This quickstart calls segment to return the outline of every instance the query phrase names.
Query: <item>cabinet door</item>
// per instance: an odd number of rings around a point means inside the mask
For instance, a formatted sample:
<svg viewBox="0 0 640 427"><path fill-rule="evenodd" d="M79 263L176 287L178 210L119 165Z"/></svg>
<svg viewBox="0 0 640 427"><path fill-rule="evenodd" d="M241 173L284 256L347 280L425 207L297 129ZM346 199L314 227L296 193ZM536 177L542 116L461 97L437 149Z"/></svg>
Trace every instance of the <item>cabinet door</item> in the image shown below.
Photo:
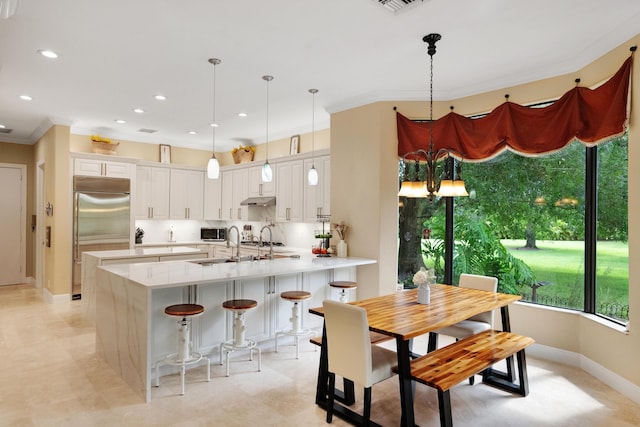
<svg viewBox="0 0 640 427"><path fill-rule="evenodd" d="M135 202L135 219L169 219L169 192L170 170L166 168L161 168L145 166L138 166L136 169L136 187L134 196Z"/></svg>
<svg viewBox="0 0 640 427"><path fill-rule="evenodd" d="M132 165L128 163L110 161L106 161L94 159L88 159L76 158L74 161L74 175L111 177L124 178L131 178L131 173Z"/></svg>
<svg viewBox="0 0 640 427"><path fill-rule="evenodd" d="M276 167L276 221L287 222L302 222L303 216L303 160L279 163Z"/></svg>
<svg viewBox="0 0 640 427"><path fill-rule="evenodd" d="M220 177L217 179L211 179L205 178L204 187L204 207L203 218L206 220L224 220L222 212L222 178Z"/></svg>
<svg viewBox="0 0 640 427"><path fill-rule="evenodd" d="M328 283L331 280L329 275L330 270L324 270L326 271L307 272L303 273L303 280L302 289L311 293L311 298L305 301L305 306L302 315L302 323L304 328L311 328L321 332L323 324L323 318L319 316L310 314L308 309L314 307L321 307L324 300L329 299L331 295Z"/></svg>
<svg viewBox="0 0 640 427"><path fill-rule="evenodd" d="M232 196L233 218L235 220L248 220L248 206L241 206L240 203L248 197L248 169L239 169L233 171L233 192Z"/></svg>
<svg viewBox="0 0 640 427"><path fill-rule="evenodd" d="M276 188L275 179L270 182L262 182L262 166L249 168L249 186L248 197L254 197L275 196L276 192L275 188Z"/></svg>
<svg viewBox="0 0 640 427"><path fill-rule="evenodd" d="M221 174L221 181L222 191L221 202L222 218L220 219L227 220L234 220L233 203L233 171L223 171Z"/></svg>
<svg viewBox="0 0 640 427"><path fill-rule="evenodd" d="M313 159L306 159L304 162L304 222L317 222L317 215L330 215L330 159L328 155ZM314 186L309 185L306 176L312 165L315 165L319 178L318 184Z"/></svg>
<svg viewBox="0 0 640 427"><path fill-rule="evenodd" d="M170 219L203 219L204 172L179 169L171 169L170 192Z"/></svg>

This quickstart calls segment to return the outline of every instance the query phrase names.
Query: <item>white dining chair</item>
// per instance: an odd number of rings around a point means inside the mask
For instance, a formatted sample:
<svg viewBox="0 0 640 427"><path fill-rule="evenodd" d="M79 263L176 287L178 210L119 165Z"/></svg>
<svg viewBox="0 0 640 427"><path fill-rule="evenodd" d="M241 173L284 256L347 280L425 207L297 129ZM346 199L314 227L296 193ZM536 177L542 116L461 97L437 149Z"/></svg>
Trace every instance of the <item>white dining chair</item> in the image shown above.
<svg viewBox="0 0 640 427"><path fill-rule="evenodd" d="M493 328L494 316L493 310L479 314L450 326L429 333L428 346L427 352L434 351L437 347L437 339L440 334L456 338L456 340L462 339ZM497 292L498 281L495 277L462 273L460 276L459 283L459 287L486 291L491 292ZM468 379L470 384L474 384L474 376Z"/></svg>
<svg viewBox="0 0 640 427"><path fill-rule="evenodd" d="M369 425L371 405L371 386L393 376L392 367L396 366L397 356L395 352L371 343L366 310L359 307L336 301L325 300L323 303L326 333L329 381L326 423L332 422L334 400L335 394L335 376L339 375L363 386L364 392L363 425Z"/></svg>

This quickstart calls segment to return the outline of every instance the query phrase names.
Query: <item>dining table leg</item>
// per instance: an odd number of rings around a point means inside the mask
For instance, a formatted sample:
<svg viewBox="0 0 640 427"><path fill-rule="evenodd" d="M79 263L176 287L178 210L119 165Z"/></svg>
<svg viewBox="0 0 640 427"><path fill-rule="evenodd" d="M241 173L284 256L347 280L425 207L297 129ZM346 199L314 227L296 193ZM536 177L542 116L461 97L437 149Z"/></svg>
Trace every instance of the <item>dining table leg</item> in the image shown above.
<svg viewBox="0 0 640 427"><path fill-rule="evenodd" d="M410 367L410 359L411 353L410 348L411 344L410 340L404 340L400 337L396 337L398 365L398 372L402 415L401 420L401 426L408 426L412 427L416 424L414 418L413 389Z"/></svg>

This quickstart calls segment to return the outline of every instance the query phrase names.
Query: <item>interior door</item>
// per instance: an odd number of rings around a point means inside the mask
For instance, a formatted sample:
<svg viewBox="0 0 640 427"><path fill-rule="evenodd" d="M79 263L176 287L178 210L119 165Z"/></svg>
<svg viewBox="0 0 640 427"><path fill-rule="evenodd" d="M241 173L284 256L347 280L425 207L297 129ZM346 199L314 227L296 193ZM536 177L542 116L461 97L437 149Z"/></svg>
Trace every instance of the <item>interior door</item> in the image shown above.
<svg viewBox="0 0 640 427"><path fill-rule="evenodd" d="M25 245L24 214L24 198L25 200L22 167L0 166L0 201L0 233L3 243L0 247L0 285L20 284L23 279Z"/></svg>

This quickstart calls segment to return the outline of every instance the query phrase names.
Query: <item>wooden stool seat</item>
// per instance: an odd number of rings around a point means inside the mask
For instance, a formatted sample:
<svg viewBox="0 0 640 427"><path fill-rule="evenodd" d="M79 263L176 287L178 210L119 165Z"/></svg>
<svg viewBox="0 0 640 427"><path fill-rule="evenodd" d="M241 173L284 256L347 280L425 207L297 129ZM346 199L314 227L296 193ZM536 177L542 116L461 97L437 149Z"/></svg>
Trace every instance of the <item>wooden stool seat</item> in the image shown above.
<svg viewBox="0 0 640 427"><path fill-rule="evenodd" d="M311 297L311 293L306 291L286 291L281 293L281 298L292 301L297 301L309 299Z"/></svg>
<svg viewBox="0 0 640 427"><path fill-rule="evenodd" d="M257 301L249 299L236 299L232 300L228 300L222 303L222 307L229 310L246 310L251 309L257 307Z"/></svg>
<svg viewBox="0 0 640 427"><path fill-rule="evenodd" d="M357 287L357 283L352 281L331 281L333 282L329 282L329 286L336 288L347 289L355 288Z"/></svg>
<svg viewBox="0 0 640 427"><path fill-rule="evenodd" d="M198 315L204 312L204 306L197 304L177 304L166 307L164 311L166 315L181 317Z"/></svg>

